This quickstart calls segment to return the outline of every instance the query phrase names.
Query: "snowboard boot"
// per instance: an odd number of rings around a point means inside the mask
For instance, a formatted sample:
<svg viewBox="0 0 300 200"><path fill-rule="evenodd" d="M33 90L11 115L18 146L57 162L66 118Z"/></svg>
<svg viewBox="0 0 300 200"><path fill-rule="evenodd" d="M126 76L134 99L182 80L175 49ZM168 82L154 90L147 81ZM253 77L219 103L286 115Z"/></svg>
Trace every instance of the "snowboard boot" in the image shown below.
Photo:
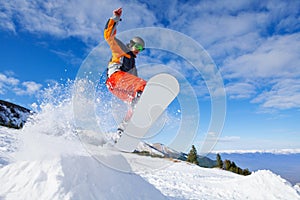
<svg viewBox="0 0 300 200"><path fill-rule="evenodd" d="M118 141L121 137L124 131L123 129L119 128L118 127L116 134L115 132L112 136L112 139L114 142L115 143L119 142Z"/></svg>
<svg viewBox="0 0 300 200"><path fill-rule="evenodd" d="M134 110L136 106L136 105L138 102L142 94L142 91L137 91L135 98L134 98L130 104L132 108L132 110Z"/></svg>
<svg viewBox="0 0 300 200"><path fill-rule="evenodd" d="M121 137L124 132L125 128L126 127L128 122L132 116L134 109L139 100L142 93L142 91L138 91L136 94L136 96L133 100L129 106L128 110L124 119L119 125L117 131L112 137L112 138L114 142L115 143L119 142L118 141Z"/></svg>

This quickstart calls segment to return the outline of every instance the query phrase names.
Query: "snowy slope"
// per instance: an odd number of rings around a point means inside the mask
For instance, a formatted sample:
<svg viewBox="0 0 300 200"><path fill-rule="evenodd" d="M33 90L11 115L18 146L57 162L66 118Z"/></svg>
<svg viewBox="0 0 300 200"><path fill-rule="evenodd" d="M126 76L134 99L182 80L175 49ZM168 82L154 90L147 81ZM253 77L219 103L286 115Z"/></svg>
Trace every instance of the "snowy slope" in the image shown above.
<svg viewBox="0 0 300 200"><path fill-rule="evenodd" d="M168 159L154 158L132 154L121 154L126 158L132 169L133 173L124 173L107 166L95 159L95 155L105 155L111 162L116 152L98 147L94 146L96 150L93 155L88 154L79 141L75 139L66 138L59 136L37 134L37 138L29 134L30 138L24 142L27 147L20 148L19 152L11 153L6 153L15 158L10 163L0 169L0 197L4 199L19 199L20 195L24 199L121 199L288 199L300 199L300 197L295 188L283 179L269 171L258 171L249 176L242 176L221 170L203 168L180 161L176 161ZM34 150L40 151L38 153L26 156L30 152ZM19 141L25 139L20 134L24 134L24 132L19 132ZM11 130L6 130L0 129L1 134L9 132ZM15 138L10 142L16 142ZM14 145L6 146L9 148Z"/></svg>
<svg viewBox="0 0 300 200"><path fill-rule="evenodd" d="M30 161L25 161L13 163L4 167L0 171L1 183L0 196L9 199L29 199L57 200L68 199L125 199L163 199L165 198L154 186L147 182L138 175L118 172L102 165L94 159L89 156L77 156L64 156L48 160Z"/></svg>
<svg viewBox="0 0 300 200"><path fill-rule="evenodd" d="M17 134L15 133L18 131L2 127L0 125L0 167L1 167L10 163L12 158L11 158L10 154L15 151L16 151L18 144Z"/></svg>
<svg viewBox="0 0 300 200"><path fill-rule="evenodd" d="M187 163L179 162L181 163L176 163L164 169L154 171L145 169L141 170L137 169L136 172L158 188L160 190L168 197L173 197L177 199L226 199L230 200L235 199L251 199L262 200L266 199L270 200L275 199L300 199L299 193L286 181L270 171L262 170L264 171L258 171L248 176L242 176L221 170L217 169L213 169L201 168L194 165L188 165Z"/></svg>
<svg viewBox="0 0 300 200"><path fill-rule="evenodd" d="M15 128L22 128L25 123L27 119L30 114L30 110L26 108L20 106L6 101L0 100L0 125Z"/></svg>
<svg viewBox="0 0 300 200"><path fill-rule="evenodd" d="M166 146L166 145L158 143L151 144L151 145L144 142L140 142L136 150L136 152L147 152L151 155L154 156L158 156L168 158L172 158L181 160L186 161L188 156L186 153L176 151L171 148ZM216 161L210 159L210 158L203 156L198 155L198 162L200 163L199 165L203 167L207 167L211 168L215 166L216 166Z"/></svg>
<svg viewBox="0 0 300 200"><path fill-rule="evenodd" d="M16 138L11 140L1 141L1 146L6 146L7 151L2 154L11 158L0 170L0 199L24 199L55 199L59 200L64 199L131 199L165 199L161 192L137 174L131 173L124 173L105 166L89 154L83 147L78 138L74 138L27 132L26 130L15 133L19 136L18 140L23 140L18 142L23 144L17 148L13 145L5 145L5 143L15 142ZM1 135L6 134L11 130L0 128Z"/></svg>
<svg viewBox="0 0 300 200"><path fill-rule="evenodd" d="M231 160L238 164L242 168L247 168L251 171L255 171L261 169L271 170L273 172L279 175L287 180L293 184L300 183L300 176L295 176L300 173L300 153L298 153L294 150L289 153L285 150L283 151L274 153L259 151L261 152L252 152L248 153L244 152L236 153L220 153L222 160L227 160L225 159ZM212 158L216 158L216 155L211 154L210 157Z"/></svg>
<svg viewBox="0 0 300 200"><path fill-rule="evenodd" d="M107 199L111 200L146 199L171 199L175 200L192 199L291 199L300 200L299 187L293 186L283 179L269 171L258 171L249 176L242 176L218 169L211 169L203 168L181 161L170 159L154 158L127 153L118 152L108 146L103 147L84 143L79 139L72 122L72 103L65 101L58 105L43 105L42 110L34 115L32 120L24 126L22 130L11 129L0 127L0 183L0 199L28 199L32 200L39 199L80 200Z"/></svg>

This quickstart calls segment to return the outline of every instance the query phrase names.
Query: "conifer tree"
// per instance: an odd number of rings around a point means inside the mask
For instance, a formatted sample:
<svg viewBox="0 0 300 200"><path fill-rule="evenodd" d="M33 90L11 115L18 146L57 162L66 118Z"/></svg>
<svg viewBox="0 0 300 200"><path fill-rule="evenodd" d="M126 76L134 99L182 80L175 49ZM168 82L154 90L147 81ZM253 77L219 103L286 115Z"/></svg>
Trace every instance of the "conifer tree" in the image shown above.
<svg viewBox="0 0 300 200"><path fill-rule="evenodd" d="M223 167L223 162L221 158L220 154L217 154L216 159L217 163L217 167L222 169Z"/></svg>
<svg viewBox="0 0 300 200"><path fill-rule="evenodd" d="M230 165L229 171L236 173L237 173L237 167L235 163L236 162L231 162L231 167Z"/></svg>
<svg viewBox="0 0 300 200"><path fill-rule="evenodd" d="M192 149L190 151L188 155L187 162L193 163L194 164L199 165L199 163L197 159L197 151L194 145L192 145Z"/></svg>
<svg viewBox="0 0 300 200"><path fill-rule="evenodd" d="M246 175L250 175L251 173L248 168L247 168L243 170L242 174L246 176Z"/></svg>
<svg viewBox="0 0 300 200"><path fill-rule="evenodd" d="M231 161L229 160L225 160L224 163L225 166L224 167L225 170L229 170L231 166Z"/></svg>

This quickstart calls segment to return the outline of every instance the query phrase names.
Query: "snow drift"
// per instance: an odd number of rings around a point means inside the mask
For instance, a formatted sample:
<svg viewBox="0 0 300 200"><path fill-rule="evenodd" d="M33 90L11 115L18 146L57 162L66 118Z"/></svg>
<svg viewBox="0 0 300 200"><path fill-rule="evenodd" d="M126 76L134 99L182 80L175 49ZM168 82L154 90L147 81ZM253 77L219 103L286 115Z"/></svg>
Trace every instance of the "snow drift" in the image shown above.
<svg viewBox="0 0 300 200"><path fill-rule="evenodd" d="M45 200L80 199L136 199L164 199L165 197L152 185L136 174L123 173L115 171L102 165L94 159L89 156L77 156L64 156L48 160L28 161L22 161L10 164L4 167L0 170L1 183L0 196L6 199L41 199Z"/></svg>
<svg viewBox="0 0 300 200"><path fill-rule="evenodd" d="M29 121L22 130L16 130L0 127L0 199L35 199L90 200L107 199L111 200L134 199L232 199L300 199L298 187L293 187L290 183L269 171L259 171L245 177L222 170L203 168L180 161L169 159L155 158L126 153L116 156L116 152L94 145L88 149L82 143L78 136L73 122L72 105L70 98L60 99L55 97L52 92L48 93L52 101L41 104L40 109ZM101 162L101 158L109 163L118 164L122 157L131 170L125 173ZM58 95L65 92L61 91Z"/></svg>

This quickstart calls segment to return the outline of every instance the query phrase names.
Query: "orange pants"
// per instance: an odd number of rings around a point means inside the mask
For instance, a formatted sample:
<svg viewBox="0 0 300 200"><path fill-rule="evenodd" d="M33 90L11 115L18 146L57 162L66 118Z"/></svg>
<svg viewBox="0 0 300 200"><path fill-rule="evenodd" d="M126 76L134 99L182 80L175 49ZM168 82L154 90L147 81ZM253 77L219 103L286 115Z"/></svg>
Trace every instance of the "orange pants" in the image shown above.
<svg viewBox="0 0 300 200"><path fill-rule="evenodd" d="M111 93L120 99L127 103L131 104L133 100L136 96L138 91L139 92L143 92L144 89L146 85L146 81L138 77L126 72L120 71L118 71L114 73L107 79L106 84Z"/></svg>

